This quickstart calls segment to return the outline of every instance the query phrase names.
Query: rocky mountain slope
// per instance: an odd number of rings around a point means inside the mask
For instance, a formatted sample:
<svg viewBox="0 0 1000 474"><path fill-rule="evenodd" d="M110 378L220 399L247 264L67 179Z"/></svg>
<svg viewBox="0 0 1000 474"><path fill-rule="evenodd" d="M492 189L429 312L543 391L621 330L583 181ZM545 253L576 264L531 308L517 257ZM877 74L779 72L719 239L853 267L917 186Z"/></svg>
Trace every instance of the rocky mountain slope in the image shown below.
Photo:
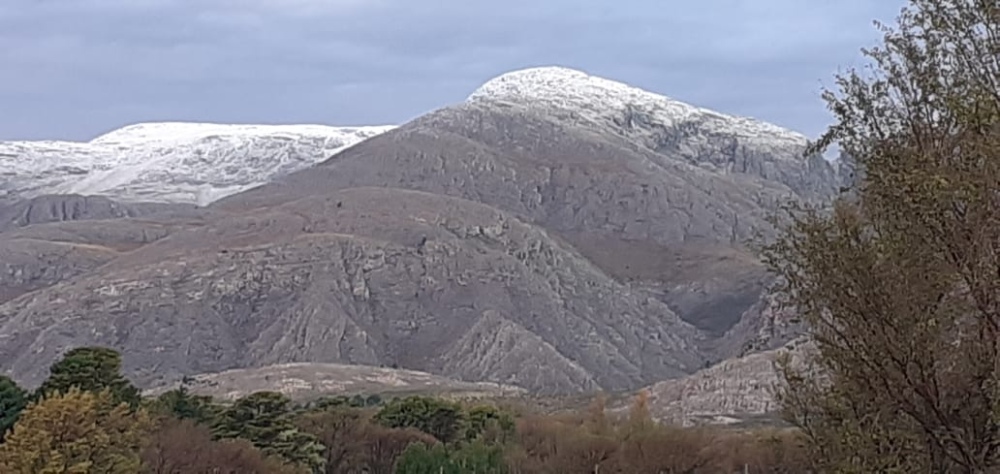
<svg viewBox="0 0 1000 474"><path fill-rule="evenodd" d="M762 416L773 415L776 409L775 393L780 381L775 362L782 353L790 355L793 366L801 368L807 356L815 347L801 336L778 348L748 354L738 358L730 359L682 378L666 380L646 388L650 394L649 403L651 414L657 420L670 423L689 425L695 424L740 423ZM624 403L617 407L621 410L627 409Z"/></svg>
<svg viewBox="0 0 1000 474"><path fill-rule="evenodd" d="M336 127L313 125L237 125L178 123L148 123L132 125L110 132L86 143L49 141L0 141L0 201L35 197L46 194L69 194L100 195L128 202L146 201L204 204L266 182L272 178L307 167L365 139L390 130L392 126Z"/></svg>
<svg viewBox="0 0 1000 474"><path fill-rule="evenodd" d="M366 141L305 172L293 173L267 185L220 201L216 208L236 210L265 206L302 196L358 186L398 187L458 197L509 211L564 238L610 276L653 293L691 323L717 336L728 330L759 297L766 281L763 269L743 244L770 228L764 218L786 199L826 200L837 191L837 170L821 157L801 158L807 140L799 134L755 121L710 112L625 85L560 68L543 68L511 73L488 82L465 103L432 112L391 132ZM621 121L638 113L647 118L627 126ZM656 142L638 141L637 136L657 136Z"/></svg>
<svg viewBox="0 0 1000 474"><path fill-rule="evenodd" d="M268 183L224 198L192 213L173 207L135 216L99 212L100 220L39 223L0 234L0 247L30 244L53 249L68 245L77 251L50 257L56 250L21 251L22 264L4 276L13 290L0 308L0 361L6 371L28 384L38 383L52 359L69 346L99 343L124 349L128 373L145 386L171 383L185 375L296 362L393 365L463 380L501 382L548 394L632 389L695 372L716 360L738 352L766 328L765 273L743 244L759 232L769 235L765 218L783 199L826 200L839 188L837 168L819 157L802 158L806 138L766 123L711 112L619 83L560 68L540 68L506 74L486 83L463 103L448 106L363 141L311 167L272 178ZM52 275L31 271L33 254L68 270ZM175 193L144 193L168 203Z"/></svg>
<svg viewBox="0 0 1000 474"><path fill-rule="evenodd" d="M0 306L0 359L29 383L42 379L45 368L37 360L54 358L60 349L79 339L122 348L129 356L125 362L138 382L148 384L188 374L229 369L247 361L270 363L306 361L396 365L477 380L509 382L544 392L626 388L651 380L682 375L704 363L693 343L698 334L664 306L609 279L584 259L537 229L483 205L431 194L385 188L357 188L212 220L197 228L176 233L128 253L83 276L19 297ZM475 332L495 336L488 345Z"/></svg>
<svg viewBox="0 0 1000 474"><path fill-rule="evenodd" d="M179 217L200 215L203 211L194 205L175 204L151 202L123 203L101 196L63 195L43 195L33 198L20 200L0 207L0 232L8 231L33 225L57 222L127 218L135 218L154 215L161 217Z"/></svg>

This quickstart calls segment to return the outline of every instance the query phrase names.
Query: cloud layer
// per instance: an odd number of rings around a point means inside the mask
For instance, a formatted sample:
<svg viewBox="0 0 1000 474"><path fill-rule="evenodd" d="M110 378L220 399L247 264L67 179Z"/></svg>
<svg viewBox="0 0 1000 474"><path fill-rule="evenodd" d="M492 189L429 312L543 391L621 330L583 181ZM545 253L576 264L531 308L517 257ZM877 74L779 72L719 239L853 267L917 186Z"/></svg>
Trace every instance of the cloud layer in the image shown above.
<svg viewBox="0 0 1000 474"><path fill-rule="evenodd" d="M735 114L756 116L815 136L830 119L817 94L839 68L858 62L858 49L878 40L872 19L893 20L903 0L703 0L696 2L668 2L661 0L507 0L503 2L470 0L3 0L0 7L0 139L86 139L129 123L165 120L265 123L381 124L403 122L431 109L461 100L484 80L506 71L537 65L564 65L633 84L696 104Z"/></svg>

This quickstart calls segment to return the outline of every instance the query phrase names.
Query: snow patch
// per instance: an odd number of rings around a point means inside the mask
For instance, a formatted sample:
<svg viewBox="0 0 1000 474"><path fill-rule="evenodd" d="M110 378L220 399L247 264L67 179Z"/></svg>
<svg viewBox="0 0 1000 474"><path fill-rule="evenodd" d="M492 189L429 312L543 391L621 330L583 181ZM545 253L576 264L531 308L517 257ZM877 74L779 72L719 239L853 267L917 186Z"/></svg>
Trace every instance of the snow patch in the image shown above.
<svg viewBox="0 0 1000 474"><path fill-rule="evenodd" d="M468 97L468 102L495 101L518 103L529 107L567 110L594 124L614 129L628 136L630 129L669 128L690 128L690 139L696 140L699 136L708 139L730 138L738 140L739 144L777 155L799 154L807 144L807 136L757 119L729 115L691 105L647 90L564 67L536 67L505 73L486 82Z"/></svg>
<svg viewBox="0 0 1000 474"><path fill-rule="evenodd" d="M317 125L245 125L165 122L136 124L107 133L89 142L47 141L0 141L0 196L27 198L43 194L72 193L107 196L124 201L177 202L204 205L317 163L361 141L391 130L394 126L339 127Z"/></svg>

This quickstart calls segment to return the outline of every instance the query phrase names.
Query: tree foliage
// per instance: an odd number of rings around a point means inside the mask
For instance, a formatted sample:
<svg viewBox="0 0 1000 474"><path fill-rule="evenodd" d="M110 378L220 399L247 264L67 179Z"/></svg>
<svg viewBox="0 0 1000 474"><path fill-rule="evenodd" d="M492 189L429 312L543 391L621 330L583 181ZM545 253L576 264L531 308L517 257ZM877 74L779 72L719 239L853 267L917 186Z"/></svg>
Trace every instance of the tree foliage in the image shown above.
<svg viewBox="0 0 1000 474"><path fill-rule="evenodd" d="M219 406L212 401L211 397L191 394L186 387L182 386L177 389L167 391L160 395L151 405L155 411L183 420L192 420L199 423L208 424L213 422L221 410Z"/></svg>
<svg viewBox="0 0 1000 474"><path fill-rule="evenodd" d="M300 474L302 470L274 458L268 458L248 441L239 439L221 440L213 440L209 428L197 424L191 420L167 419L156 431L142 451L143 474L172 474L195 473L238 474Z"/></svg>
<svg viewBox="0 0 1000 474"><path fill-rule="evenodd" d="M65 393L74 387L84 391L98 392L107 389L115 402L125 403L134 408L138 406L141 400L140 392L121 372L122 363L120 354L113 349L102 347L81 347L70 350L58 361L50 367L50 375L36 391L35 398L39 398L54 392Z"/></svg>
<svg viewBox="0 0 1000 474"><path fill-rule="evenodd" d="M301 430L314 436L324 448L323 454L325 459L326 472L331 474L345 471L353 463L357 462L358 454L364 442L363 437L365 424L369 421L365 415L358 410L342 405L332 405L319 410L313 410L305 413L296 419L296 426Z"/></svg>
<svg viewBox="0 0 1000 474"><path fill-rule="evenodd" d="M435 437L440 441L447 443L457 440L462 433L464 421L464 414L462 408L459 404L445 400L428 397L413 396L401 399L395 399L384 406L376 415L376 420L388 427L395 428L414 428Z"/></svg>
<svg viewBox="0 0 1000 474"><path fill-rule="evenodd" d="M469 408L466 415L465 432L464 437L466 441L472 441L481 440L493 444L502 444L509 440L516 426L514 419L510 414L496 407L488 405L480 405Z"/></svg>
<svg viewBox="0 0 1000 474"><path fill-rule="evenodd" d="M28 402L28 394L11 379L5 376L0 376L0 442L2 442L6 434L13 426Z"/></svg>
<svg viewBox="0 0 1000 474"><path fill-rule="evenodd" d="M873 66L866 73L852 71L837 78L838 91L824 94L838 121L816 146L837 142L859 171L856 187L829 211L790 207L783 235L765 253L768 264L782 282L782 293L808 324L816 350L803 368L782 362L783 384L778 395L787 417L807 434L816 468L824 472L895 472L982 473L999 467L1000 427L997 422L1000 319L1000 81L1000 4L982 0L912 0L901 14L896 27L884 27L883 45L865 51Z"/></svg>
<svg viewBox="0 0 1000 474"><path fill-rule="evenodd" d="M395 474L506 474L508 470L503 449L499 446L486 444L481 442L465 443L459 447L451 447L441 444L428 445L423 443L414 443L408 446L399 459L396 466Z"/></svg>
<svg viewBox="0 0 1000 474"><path fill-rule="evenodd" d="M109 390L96 393L82 391L73 386L65 393L55 392L50 396L28 406L21 415L10 434L0 447L0 472L15 474L64 473L80 473L103 472L119 474L140 472L139 450L151 425L144 411L132 411L126 404L117 404Z"/></svg>
<svg viewBox="0 0 1000 474"><path fill-rule="evenodd" d="M325 462L323 446L319 444L315 437L297 429L292 418L293 413L290 409L290 400L282 394L274 392L258 392L239 399L220 413L215 428L215 436L222 438L238 438L248 440L268 456L279 456L294 464L306 466L312 471L320 472Z"/></svg>
<svg viewBox="0 0 1000 474"><path fill-rule="evenodd" d="M355 463L356 466L363 467L371 474L391 474L395 473L398 461L401 456L411 444L417 443L429 445L437 443L436 439L430 435L412 428L399 429L386 427L377 423L367 423L363 426L360 436L361 441Z"/></svg>

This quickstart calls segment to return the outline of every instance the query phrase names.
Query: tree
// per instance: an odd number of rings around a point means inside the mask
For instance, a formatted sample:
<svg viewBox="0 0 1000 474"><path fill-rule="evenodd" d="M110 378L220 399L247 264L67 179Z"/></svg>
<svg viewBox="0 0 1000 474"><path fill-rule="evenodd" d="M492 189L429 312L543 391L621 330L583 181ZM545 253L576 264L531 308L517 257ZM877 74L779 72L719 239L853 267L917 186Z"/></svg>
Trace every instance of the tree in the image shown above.
<svg viewBox="0 0 1000 474"><path fill-rule="evenodd" d="M390 428L374 423L367 423L360 434L361 446L356 465L366 467L369 474L394 474L397 462L402 454L411 444L418 443L429 445L437 444L437 440L430 435L412 428L400 429Z"/></svg>
<svg viewBox="0 0 1000 474"><path fill-rule="evenodd" d="M606 467L613 462L621 443L614 436L613 427L598 408L603 409L604 398L602 397L590 407L582 419L561 419L550 417L530 417L519 420L517 434L519 452L512 453L512 467L515 472L521 472L568 473L609 472Z"/></svg>
<svg viewBox="0 0 1000 474"><path fill-rule="evenodd" d="M480 442L466 443L457 448L450 448L442 444L436 444L429 446L423 443L416 443L409 445L399 458L396 467L395 474L504 474L508 471L504 458L503 450L498 446L489 446Z"/></svg>
<svg viewBox="0 0 1000 474"><path fill-rule="evenodd" d="M415 443L409 445L401 455L395 467L395 474L461 474L457 467L451 461L448 451L443 445L436 443L430 446L423 443Z"/></svg>
<svg viewBox="0 0 1000 474"><path fill-rule="evenodd" d="M140 468L139 451L150 425L149 419L143 411L132 411L126 404L116 404L110 391L86 392L72 386L67 392L54 394L30 405L26 408L5 441L0 447L0 472L15 474L108 472L113 473L138 473Z"/></svg>
<svg viewBox="0 0 1000 474"><path fill-rule="evenodd" d="M167 391L160 395L152 405L155 410L164 413L181 420L189 419L199 423L210 424L219 413L220 408L212 401L211 397L205 396L192 395L186 387L182 386L178 389Z"/></svg>
<svg viewBox="0 0 1000 474"><path fill-rule="evenodd" d="M324 463L323 448L313 436L298 430L293 422L289 399L280 393L264 391L254 393L239 399L220 414L215 429L215 436L222 438L241 438L249 441L268 456L279 456L292 463L308 467L315 472L321 471Z"/></svg>
<svg viewBox="0 0 1000 474"><path fill-rule="evenodd" d="M0 442L2 442L6 434L13 426L27 404L27 393L21 388L11 379L5 376L0 376Z"/></svg>
<svg viewBox="0 0 1000 474"><path fill-rule="evenodd" d="M101 347L81 347L70 350L58 361L50 367L50 375L36 391L33 398L38 399L52 392L66 393L72 386L84 391L99 392L105 389L109 390L115 402L125 403L134 408L139 405L141 398L139 390L121 374L121 355L113 349Z"/></svg>
<svg viewBox="0 0 1000 474"><path fill-rule="evenodd" d="M442 442L448 443L456 440L461 432L464 420L464 416L461 407L456 403L429 397L412 396L406 398L393 400L387 404L376 414L375 419L387 427L398 428L414 428L433 436Z"/></svg>
<svg viewBox="0 0 1000 474"><path fill-rule="evenodd" d="M481 441L474 441L469 443L464 443L458 448L449 453L450 463L456 468L456 472L464 474L506 474L508 470L504 456L504 449L498 445L489 445Z"/></svg>
<svg viewBox="0 0 1000 474"><path fill-rule="evenodd" d="M302 471L273 458L267 458L247 440L213 440L209 428L195 424L192 420L167 419L155 432L141 453L144 474L214 473L219 474L297 474Z"/></svg>
<svg viewBox="0 0 1000 474"><path fill-rule="evenodd" d="M855 187L829 210L790 206L778 240L765 249L765 260L778 277L785 302L799 312L810 327L810 338L816 349L801 368L786 359L780 362L783 379L778 395L787 419L802 429L818 470L844 472L902 472L981 473L997 467L1000 442L998 372L1000 314L1000 83L1000 5L984 0L911 0L894 28L884 27L883 45L864 52L873 61L870 75L852 71L838 78L839 91L824 94L838 121L809 152L837 142L859 171Z"/></svg>
<svg viewBox="0 0 1000 474"><path fill-rule="evenodd" d="M313 435L324 448L325 465L326 472L331 474L343 472L350 466L352 461L356 461L363 445L362 433L369 420L357 410L341 406L329 406L323 410L307 412L296 419L296 426L304 432Z"/></svg>
<svg viewBox="0 0 1000 474"><path fill-rule="evenodd" d="M514 432L515 424L513 417L509 414L493 406L484 405L474 407L468 410L464 436L466 441L482 440L492 443L505 443Z"/></svg>

